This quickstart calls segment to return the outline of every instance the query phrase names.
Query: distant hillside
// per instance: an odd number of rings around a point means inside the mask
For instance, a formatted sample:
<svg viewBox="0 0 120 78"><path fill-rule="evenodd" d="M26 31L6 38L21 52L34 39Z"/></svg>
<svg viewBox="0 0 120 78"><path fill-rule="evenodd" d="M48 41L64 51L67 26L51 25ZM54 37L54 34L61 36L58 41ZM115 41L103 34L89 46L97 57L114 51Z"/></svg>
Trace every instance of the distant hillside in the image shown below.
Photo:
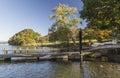
<svg viewBox="0 0 120 78"><path fill-rule="evenodd" d="M0 44L7 44L9 42L5 41L0 41Z"/></svg>

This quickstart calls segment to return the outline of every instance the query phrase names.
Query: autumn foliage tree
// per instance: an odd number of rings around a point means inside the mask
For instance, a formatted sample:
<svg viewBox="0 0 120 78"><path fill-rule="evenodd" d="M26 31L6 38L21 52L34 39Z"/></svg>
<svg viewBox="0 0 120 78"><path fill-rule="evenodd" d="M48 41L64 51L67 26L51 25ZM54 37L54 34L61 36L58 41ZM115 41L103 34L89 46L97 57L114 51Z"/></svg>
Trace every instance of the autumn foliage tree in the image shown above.
<svg viewBox="0 0 120 78"><path fill-rule="evenodd" d="M77 18L76 14L77 12L77 8L71 7L67 5L63 4L59 4L57 7L53 8L52 12L54 13L54 14L50 16L50 19L55 21L51 27L50 30L52 34L53 32L52 37L60 41L65 41L69 42L70 39L72 39L75 45L76 35L74 35L78 33L76 33L77 29L75 29L74 27L77 25L75 24L80 24L80 20L81 19ZM71 28L74 28L74 29L74 31L70 31L73 29Z"/></svg>

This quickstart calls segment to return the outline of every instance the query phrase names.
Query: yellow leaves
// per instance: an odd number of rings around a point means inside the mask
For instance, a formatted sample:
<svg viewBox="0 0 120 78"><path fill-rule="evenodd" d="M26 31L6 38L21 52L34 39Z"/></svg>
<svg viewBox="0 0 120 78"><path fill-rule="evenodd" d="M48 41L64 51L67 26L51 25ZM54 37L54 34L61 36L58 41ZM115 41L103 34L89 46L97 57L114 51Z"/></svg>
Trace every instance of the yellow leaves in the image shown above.
<svg viewBox="0 0 120 78"><path fill-rule="evenodd" d="M77 8L70 7L67 5L63 4L59 4L57 7L52 10L52 11L56 13L56 15L68 15L66 14L70 15L76 12L77 12Z"/></svg>
<svg viewBox="0 0 120 78"><path fill-rule="evenodd" d="M68 27L76 25L78 23L80 23L80 19L76 17L77 16L73 14L77 12L77 8L71 7L67 5L63 4L60 4L52 10L54 14L50 16L49 15L50 19L54 19L56 24L58 27L60 26L64 27L62 26L68 26Z"/></svg>
<svg viewBox="0 0 120 78"><path fill-rule="evenodd" d="M116 23L120 24L120 18L119 20L115 20Z"/></svg>
<svg viewBox="0 0 120 78"><path fill-rule="evenodd" d="M58 6L60 7L56 8L56 13L59 15L63 15L64 14L63 11L64 10L63 7Z"/></svg>
<svg viewBox="0 0 120 78"><path fill-rule="evenodd" d="M69 23L68 19L65 17L64 16L63 21L65 24Z"/></svg>
<svg viewBox="0 0 120 78"><path fill-rule="evenodd" d="M73 20L75 23L80 23L80 19L75 17Z"/></svg>
<svg viewBox="0 0 120 78"><path fill-rule="evenodd" d="M113 32L110 30L97 30L98 35L101 39L110 38L110 34Z"/></svg>
<svg viewBox="0 0 120 78"><path fill-rule="evenodd" d="M97 21L97 23L101 24L103 22L101 21Z"/></svg>
<svg viewBox="0 0 120 78"><path fill-rule="evenodd" d="M112 30L106 30L108 29L104 30L96 29L89 28L85 28L83 31L83 38L90 39L95 39L99 40L99 39L103 40L104 39L111 39L111 36Z"/></svg>

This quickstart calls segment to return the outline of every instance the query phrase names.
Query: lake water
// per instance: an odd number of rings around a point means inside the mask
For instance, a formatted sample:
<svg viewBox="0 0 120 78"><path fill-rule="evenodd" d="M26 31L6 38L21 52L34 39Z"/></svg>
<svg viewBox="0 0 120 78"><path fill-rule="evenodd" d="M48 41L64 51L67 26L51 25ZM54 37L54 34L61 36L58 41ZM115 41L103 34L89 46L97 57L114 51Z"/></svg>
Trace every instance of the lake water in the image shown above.
<svg viewBox="0 0 120 78"><path fill-rule="evenodd" d="M37 62L31 61L33 62L29 62L25 61L27 62L11 62L7 63L9 62L4 63L6 62L1 62L0 65L0 78L120 78L120 64L116 63L99 62L83 62L82 64L79 62L64 62L60 61L58 62L46 61Z"/></svg>
<svg viewBox="0 0 120 78"><path fill-rule="evenodd" d="M0 61L0 78L120 78L120 64L118 63L102 62L94 62L86 61L82 62L76 61L66 61L68 62L60 61L14 61L8 62ZM1 49L5 47L12 48L13 48L13 46L5 45L0 45L0 49L3 50ZM2 51L1 52L2 54Z"/></svg>

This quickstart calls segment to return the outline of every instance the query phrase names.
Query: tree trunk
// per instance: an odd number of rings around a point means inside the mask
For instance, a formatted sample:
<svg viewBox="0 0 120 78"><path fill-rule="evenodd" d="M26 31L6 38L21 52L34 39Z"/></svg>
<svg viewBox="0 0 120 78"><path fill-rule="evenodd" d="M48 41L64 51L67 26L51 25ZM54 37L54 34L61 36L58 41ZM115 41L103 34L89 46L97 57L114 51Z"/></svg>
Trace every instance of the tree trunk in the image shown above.
<svg viewBox="0 0 120 78"><path fill-rule="evenodd" d="M76 45L76 39L72 38L73 44L75 47Z"/></svg>

